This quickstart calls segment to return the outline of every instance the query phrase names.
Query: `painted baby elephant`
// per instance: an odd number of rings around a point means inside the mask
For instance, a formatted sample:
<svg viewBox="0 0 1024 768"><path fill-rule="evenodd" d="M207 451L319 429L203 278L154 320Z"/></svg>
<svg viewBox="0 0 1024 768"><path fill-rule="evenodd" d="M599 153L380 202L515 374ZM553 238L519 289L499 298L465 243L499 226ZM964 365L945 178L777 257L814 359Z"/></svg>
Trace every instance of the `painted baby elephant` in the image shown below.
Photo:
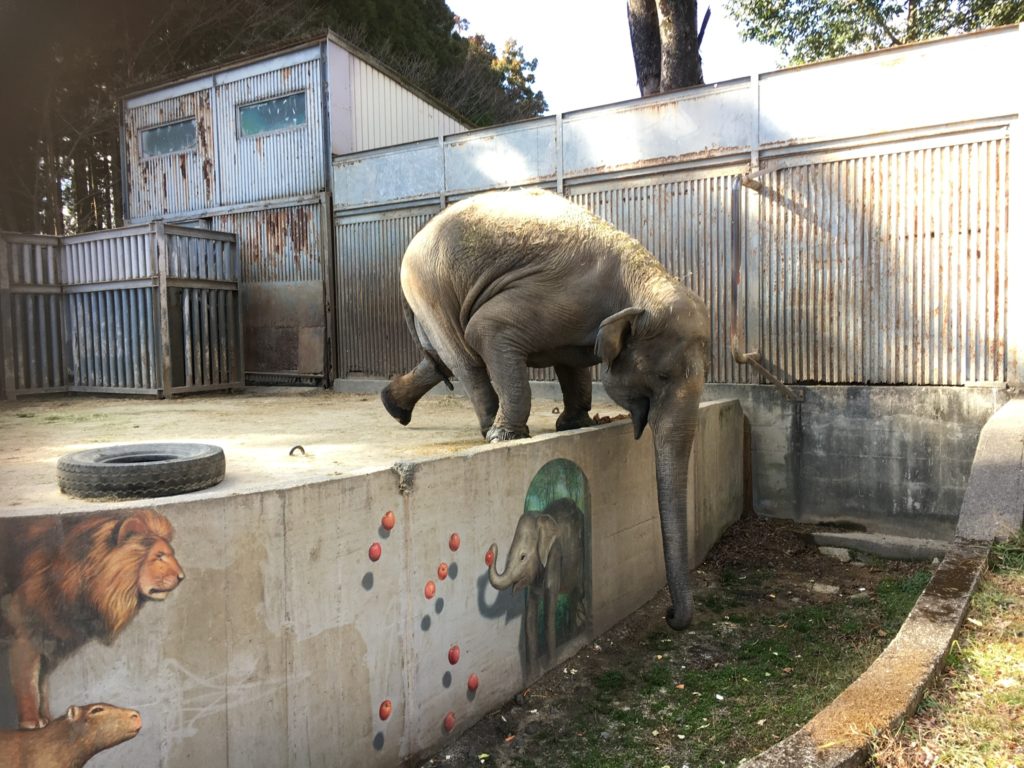
<svg viewBox="0 0 1024 768"><path fill-rule="evenodd" d="M486 439L493 441L527 437L530 396L528 366L553 366L566 404L555 426L564 430L590 425L591 385L588 367L601 362L605 392L630 413L637 439L649 423L654 436L658 493L667 575L672 601L667 620L675 630L687 627L693 611L688 572L686 516L687 468L709 356L709 316L701 299L666 271L639 242L582 208L549 191L491 192L457 203L436 216L414 237L404 256L400 275L411 327L425 354L414 370L393 379L380 395L389 413L405 425L418 399L454 371L465 384Z"/></svg>
<svg viewBox="0 0 1024 768"><path fill-rule="evenodd" d="M488 573L490 584L497 590L528 588L525 628L528 660L531 664L537 662L537 622L540 600L544 601L545 615L546 652L549 663L554 661L556 644L556 608L559 594L568 594L574 610L582 599L583 581L583 515L571 499L557 499L538 515L526 513L519 520L507 555L505 570L501 574L496 569L497 545L491 544L488 559L490 563Z"/></svg>

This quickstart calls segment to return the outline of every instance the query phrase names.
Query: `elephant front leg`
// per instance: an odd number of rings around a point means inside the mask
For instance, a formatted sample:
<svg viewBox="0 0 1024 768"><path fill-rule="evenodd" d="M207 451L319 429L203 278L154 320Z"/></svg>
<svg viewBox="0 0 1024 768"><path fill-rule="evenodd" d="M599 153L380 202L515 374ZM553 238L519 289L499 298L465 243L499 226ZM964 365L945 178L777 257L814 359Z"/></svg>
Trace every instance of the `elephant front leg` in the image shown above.
<svg viewBox="0 0 1024 768"><path fill-rule="evenodd" d="M480 366L469 365L459 367L458 377L463 381L479 422L482 435L486 438L494 422L499 406L498 396L491 383L486 369Z"/></svg>
<svg viewBox="0 0 1024 768"><path fill-rule="evenodd" d="M555 365L554 369L562 391L564 408L556 422L556 430L561 431L593 426L594 422L589 414L592 404L592 381L589 370L563 365Z"/></svg>

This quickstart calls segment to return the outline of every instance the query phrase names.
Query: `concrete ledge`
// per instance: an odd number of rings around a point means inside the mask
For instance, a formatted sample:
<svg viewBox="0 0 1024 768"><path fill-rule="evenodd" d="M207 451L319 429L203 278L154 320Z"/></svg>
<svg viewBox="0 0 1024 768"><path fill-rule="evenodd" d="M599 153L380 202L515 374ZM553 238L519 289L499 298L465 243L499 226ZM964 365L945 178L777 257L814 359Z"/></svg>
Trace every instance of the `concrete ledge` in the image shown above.
<svg viewBox="0 0 1024 768"><path fill-rule="evenodd" d="M820 532L811 535L817 546L851 549L887 559L893 559L917 561L930 561L944 556L949 548L950 542L932 539L922 539L861 532Z"/></svg>
<svg viewBox="0 0 1024 768"><path fill-rule="evenodd" d="M1024 399L1006 403L983 428L962 507L957 536L941 564L891 644L859 678L797 732L742 765L746 768L847 768L865 763L874 733L895 728L917 708L930 681L939 670L966 615L971 598L984 571L993 539L1011 536L1021 527L1024 510Z"/></svg>

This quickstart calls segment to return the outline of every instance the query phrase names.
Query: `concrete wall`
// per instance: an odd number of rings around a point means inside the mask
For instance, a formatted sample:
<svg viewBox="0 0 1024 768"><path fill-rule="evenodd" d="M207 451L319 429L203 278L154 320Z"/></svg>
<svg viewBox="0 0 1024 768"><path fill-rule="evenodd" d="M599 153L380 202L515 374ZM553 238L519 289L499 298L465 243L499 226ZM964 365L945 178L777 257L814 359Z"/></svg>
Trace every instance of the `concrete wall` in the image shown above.
<svg viewBox="0 0 1024 768"><path fill-rule="evenodd" d="M101 701L140 710L144 728L134 739L98 755L89 765L104 766L391 766L437 748L451 735L443 723L452 712L456 734L652 597L665 584L650 436L635 443L628 420L593 429L474 449L461 454L293 488L213 500L173 501L156 507L176 528L173 544L188 578L161 604L147 605L110 647L91 641L49 676L54 714L72 705ZM555 658L530 658L525 641L525 591L495 591L488 582L483 556L494 541L502 567L518 520L540 510L551 497L574 499L583 515L584 573L582 611L570 611ZM692 467L691 550L701 557L742 508L742 413L736 401L703 404ZM10 691L0 684L0 729L13 727ZM394 704L390 719L381 720L378 707L386 698ZM381 525L386 512L395 514L393 530ZM376 541L381 557L372 562L367 552ZM459 645L459 662L449 663L449 649ZM423 592L429 579L437 589L431 600ZM466 687L471 673L479 677L475 693ZM437 574L441 561L449 565L446 579ZM455 552L450 545L453 532L462 540Z"/></svg>
<svg viewBox="0 0 1024 768"><path fill-rule="evenodd" d="M928 539L949 540L955 530L979 434L987 419L1009 398L1003 388L957 387L808 386L795 388L804 394L803 402L790 402L771 386L713 384L706 387L705 397L739 399L749 422L751 441L751 480L754 509L760 514L812 522L846 523L874 532Z"/></svg>

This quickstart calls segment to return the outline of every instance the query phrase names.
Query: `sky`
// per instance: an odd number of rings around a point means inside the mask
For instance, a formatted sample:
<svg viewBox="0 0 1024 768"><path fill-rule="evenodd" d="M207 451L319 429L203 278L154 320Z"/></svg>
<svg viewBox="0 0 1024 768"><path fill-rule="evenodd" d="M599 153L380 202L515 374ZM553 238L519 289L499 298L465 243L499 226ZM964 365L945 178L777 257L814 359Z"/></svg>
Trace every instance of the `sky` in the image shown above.
<svg viewBox="0 0 1024 768"><path fill-rule="evenodd" d="M625 0L516 0L512 3L493 0L447 0L448 8L471 24L466 34L482 34L500 50L507 38L514 38L522 47L526 59L538 58L535 89L544 92L550 115L639 97L628 31ZM714 83L776 69L782 58L775 49L752 42L742 43L734 21L726 13L722 0L698 0L699 20L710 5L712 13L702 44L703 71L705 83Z"/></svg>

